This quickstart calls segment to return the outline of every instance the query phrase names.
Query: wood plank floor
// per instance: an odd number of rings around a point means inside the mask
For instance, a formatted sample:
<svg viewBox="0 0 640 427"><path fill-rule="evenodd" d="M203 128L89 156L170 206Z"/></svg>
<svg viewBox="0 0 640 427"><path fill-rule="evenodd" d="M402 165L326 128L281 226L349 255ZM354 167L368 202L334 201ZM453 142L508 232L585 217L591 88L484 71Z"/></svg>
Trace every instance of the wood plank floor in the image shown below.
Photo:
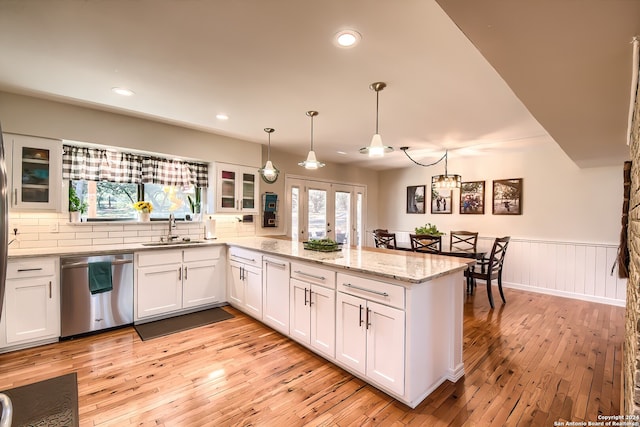
<svg viewBox="0 0 640 427"><path fill-rule="evenodd" d="M490 311L485 291L479 288L475 296L467 297L464 316L464 358L466 375L456 383L445 382L414 410L400 403L265 326L229 307L234 319L142 343L132 327L83 338L0 355L0 390L26 384L75 371L78 377L80 424L84 426L357 426L365 425L411 426L552 426L555 421L596 421L598 415L619 415L621 358L624 325L622 308L506 289L507 304Z"/></svg>

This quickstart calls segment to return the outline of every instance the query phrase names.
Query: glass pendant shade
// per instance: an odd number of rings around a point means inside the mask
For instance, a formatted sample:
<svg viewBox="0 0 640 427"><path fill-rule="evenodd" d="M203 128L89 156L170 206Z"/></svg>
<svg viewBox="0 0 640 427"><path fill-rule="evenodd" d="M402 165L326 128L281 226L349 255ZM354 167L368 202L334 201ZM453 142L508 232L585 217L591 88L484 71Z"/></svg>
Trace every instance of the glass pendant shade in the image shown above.
<svg viewBox="0 0 640 427"><path fill-rule="evenodd" d="M378 131L379 111L379 91L383 90L387 85L383 82L375 82L370 85L370 89L374 90L376 93L376 129L369 146L361 148L359 151L363 154L367 154L371 157L383 157L385 153L393 151L393 148L389 146L383 146L382 139Z"/></svg>
<svg viewBox="0 0 640 427"><path fill-rule="evenodd" d="M432 187L438 189L447 189L460 188L461 184L461 175L450 175L444 174L446 175L438 175L433 178L432 183Z"/></svg>
<svg viewBox="0 0 640 427"><path fill-rule="evenodd" d="M316 157L316 155L313 149L313 118L318 115L318 111L309 111L305 114L311 118L311 146L306 160L297 164L309 170L314 170L325 166L325 163L319 162Z"/></svg>
<svg viewBox="0 0 640 427"><path fill-rule="evenodd" d="M272 183L276 182L279 175L279 170L275 167L270 159L270 135L276 130L272 128L265 128L264 131L268 133L269 137L268 144L268 159L264 166L258 170L258 171L262 178L266 183Z"/></svg>

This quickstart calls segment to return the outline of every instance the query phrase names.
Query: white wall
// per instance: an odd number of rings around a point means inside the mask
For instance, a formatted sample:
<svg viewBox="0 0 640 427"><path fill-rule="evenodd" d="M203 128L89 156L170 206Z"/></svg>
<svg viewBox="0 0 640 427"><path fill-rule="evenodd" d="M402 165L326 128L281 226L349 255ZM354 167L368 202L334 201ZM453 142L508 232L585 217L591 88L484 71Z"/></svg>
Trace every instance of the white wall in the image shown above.
<svg viewBox="0 0 640 427"><path fill-rule="evenodd" d="M426 214L405 214L406 187L412 185L427 185L427 194L432 175L443 173L445 167L441 164L427 168L411 165L406 168L381 172L379 192L385 196L378 205L379 221L375 226L397 230L411 231L417 226L429 222L437 225L440 230L445 232L455 229L467 229L477 231L482 235L495 236L509 235L524 238L598 243L617 244L620 231L623 187L622 166L584 169L578 168L556 144L544 143L521 152L472 158L449 158L448 172L461 174L463 181L485 181L485 215L459 215L459 191L454 190L453 214L431 214L429 208ZM523 178L522 216L492 215L491 196L492 180Z"/></svg>

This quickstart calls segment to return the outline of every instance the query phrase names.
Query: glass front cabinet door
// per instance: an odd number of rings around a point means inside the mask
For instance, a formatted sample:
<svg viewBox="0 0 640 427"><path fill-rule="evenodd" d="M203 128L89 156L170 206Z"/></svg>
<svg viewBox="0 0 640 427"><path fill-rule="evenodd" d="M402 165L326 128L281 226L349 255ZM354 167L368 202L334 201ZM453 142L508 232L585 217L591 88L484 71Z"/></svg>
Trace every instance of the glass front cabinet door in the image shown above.
<svg viewBox="0 0 640 427"><path fill-rule="evenodd" d="M57 140L18 135L8 135L8 139L11 143L11 207L18 210L29 210L34 209L59 211L62 184L61 173L62 142Z"/></svg>
<svg viewBox="0 0 640 427"><path fill-rule="evenodd" d="M216 196L216 212L219 213L229 212L234 213L257 213L258 188L257 183L257 168L235 165L221 163L217 163Z"/></svg>

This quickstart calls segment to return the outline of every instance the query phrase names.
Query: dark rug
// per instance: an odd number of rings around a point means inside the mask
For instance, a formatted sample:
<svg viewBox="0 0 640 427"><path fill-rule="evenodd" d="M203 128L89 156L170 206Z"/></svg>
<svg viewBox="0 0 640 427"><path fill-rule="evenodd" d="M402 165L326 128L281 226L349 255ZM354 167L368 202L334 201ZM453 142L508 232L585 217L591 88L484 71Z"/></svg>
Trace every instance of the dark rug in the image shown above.
<svg viewBox="0 0 640 427"><path fill-rule="evenodd" d="M9 396L12 402L13 410L13 427L28 426L34 426L79 427L77 379L76 372L8 390L2 392Z"/></svg>
<svg viewBox="0 0 640 427"><path fill-rule="evenodd" d="M205 325L229 319L235 316L218 307L216 308L205 310L147 323L135 325L134 326L140 337L144 341Z"/></svg>

